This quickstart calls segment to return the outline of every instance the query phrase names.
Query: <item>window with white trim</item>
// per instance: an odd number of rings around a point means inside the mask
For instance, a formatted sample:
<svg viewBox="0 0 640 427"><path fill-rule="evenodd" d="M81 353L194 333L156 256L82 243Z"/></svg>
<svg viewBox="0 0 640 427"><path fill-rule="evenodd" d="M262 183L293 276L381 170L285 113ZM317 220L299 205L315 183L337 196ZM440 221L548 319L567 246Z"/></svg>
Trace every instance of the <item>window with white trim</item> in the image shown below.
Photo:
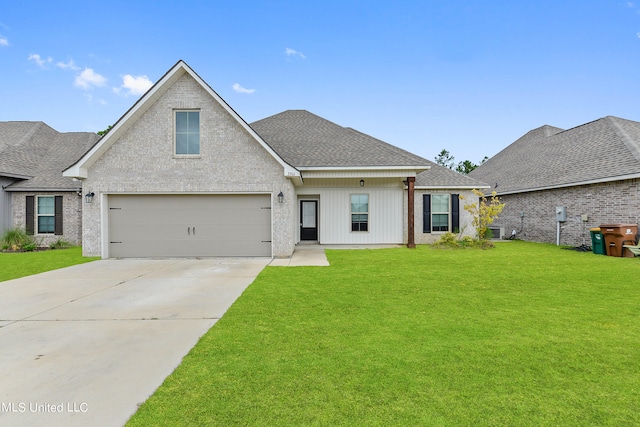
<svg viewBox="0 0 640 427"><path fill-rule="evenodd" d="M369 194L351 194L351 232L368 232L369 216Z"/></svg>
<svg viewBox="0 0 640 427"><path fill-rule="evenodd" d="M449 231L449 195L432 195L431 204L432 227L432 231Z"/></svg>
<svg viewBox="0 0 640 427"><path fill-rule="evenodd" d="M37 201L36 216L37 218L36 223L37 225L36 234L53 234L55 230L55 211L54 196L37 196Z"/></svg>
<svg viewBox="0 0 640 427"><path fill-rule="evenodd" d="M440 232L452 231L458 233L460 227L459 198L459 194L423 194L423 233Z"/></svg>
<svg viewBox="0 0 640 427"><path fill-rule="evenodd" d="M175 154L179 156L200 156L200 112L191 110L177 110L175 113Z"/></svg>

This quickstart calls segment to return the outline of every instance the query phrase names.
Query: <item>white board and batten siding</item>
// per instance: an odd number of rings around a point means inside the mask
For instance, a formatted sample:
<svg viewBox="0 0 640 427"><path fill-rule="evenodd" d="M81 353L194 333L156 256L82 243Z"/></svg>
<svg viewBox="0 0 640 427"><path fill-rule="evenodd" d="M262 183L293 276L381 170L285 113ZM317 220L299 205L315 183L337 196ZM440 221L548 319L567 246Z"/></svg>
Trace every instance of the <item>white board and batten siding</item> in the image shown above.
<svg viewBox="0 0 640 427"><path fill-rule="evenodd" d="M404 192L402 188L374 188L366 187L334 188L306 188L298 193L299 199L304 200L318 199L318 236L320 244L403 244L403 200ZM369 194L369 223L367 232L351 232L351 215L350 206L352 194Z"/></svg>

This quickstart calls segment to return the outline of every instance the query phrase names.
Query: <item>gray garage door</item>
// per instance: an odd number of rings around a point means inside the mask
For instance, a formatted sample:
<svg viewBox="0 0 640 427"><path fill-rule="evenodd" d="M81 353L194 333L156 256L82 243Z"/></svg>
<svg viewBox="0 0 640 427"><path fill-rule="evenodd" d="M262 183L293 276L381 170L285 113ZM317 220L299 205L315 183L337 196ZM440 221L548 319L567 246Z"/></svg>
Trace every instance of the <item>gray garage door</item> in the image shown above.
<svg viewBox="0 0 640 427"><path fill-rule="evenodd" d="M270 195L109 195L109 257L178 257L211 256L271 256L271 204Z"/></svg>

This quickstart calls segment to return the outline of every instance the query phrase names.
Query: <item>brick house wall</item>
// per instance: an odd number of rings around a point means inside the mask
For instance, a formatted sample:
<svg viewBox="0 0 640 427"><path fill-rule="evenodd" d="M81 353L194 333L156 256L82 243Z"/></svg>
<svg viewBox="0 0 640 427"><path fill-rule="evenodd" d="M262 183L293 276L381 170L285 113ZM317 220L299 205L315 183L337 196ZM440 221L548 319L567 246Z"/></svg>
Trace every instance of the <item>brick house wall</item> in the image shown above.
<svg viewBox="0 0 640 427"><path fill-rule="evenodd" d="M449 196L452 194L458 194L464 198L459 205L460 212L459 213L460 229L456 232L455 230L451 230L461 237L466 236L476 237L476 232L472 224L473 217L463 208L465 204L473 203L478 199L471 190L441 189L416 189L414 192L414 238L416 244L431 244L437 241L446 232L439 232L423 233L423 194L443 194ZM407 198L407 192L405 191L403 196L404 200L404 218L407 218L408 211ZM403 220L404 228L405 243L407 243L408 229L407 221Z"/></svg>
<svg viewBox="0 0 640 427"><path fill-rule="evenodd" d="M601 183L556 189L514 194L500 195L500 200L506 204L502 213L493 226L504 227L507 237L514 229L518 232L517 237L524 240L552 243L556 242L557 224L555 214L555 207L564 205L567 209L567 221L561 224L560 244L570 246L591 245L590 228L598 227L602 224L617 223L638 224L640 217L639 179L634 179L604 183ZM586 215L588 220L582 221L582 215Z"/></svg>
<svg viewBox="0 0 640 427"><path fill-rule="evenodd" d="M166 193L204 193L229 192L270 193L273 199L272 222L273 256L290 256L294 247L294 230L292 226L296 200L294 187L291 181L284 177L283 167L219 104L189 74L184 74L140 117L125 132L89 169L87 178L83 183L83 193L95 192L94 203L84 205L83 222L84 256L100 256L102 249L101 237L105 229L100 219L106 215L101 206L106 200L105 194ZM174 113L175 109L200 109L200 129L201 155L197 158L181 158L174 156ZM277 194L282 191L284 195L284 204L277 203Z"/></svg>
<svg viewBox="0 0 640 427"><path fill-rule="evenodd" d="M76 191L70 192L12 192L12 207L13 227L24 229L26 228L26 196L63 196L63 235L56 235L51 233L43 234L35 234L34 237L39 246L47 246L59 240L63 240L76 245L82 245L82 197L78 195Z"/></svg>

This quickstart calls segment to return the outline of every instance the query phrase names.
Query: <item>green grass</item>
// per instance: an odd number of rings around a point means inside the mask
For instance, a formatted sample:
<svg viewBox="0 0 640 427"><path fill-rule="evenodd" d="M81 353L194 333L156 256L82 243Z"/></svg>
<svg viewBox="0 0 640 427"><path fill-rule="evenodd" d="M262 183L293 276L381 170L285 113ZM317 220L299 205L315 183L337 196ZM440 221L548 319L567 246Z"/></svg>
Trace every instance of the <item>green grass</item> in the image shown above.
<svg viewBox="0 0 640 427"><path fill-rule="evenodd" d="M99 258L82 257L82 247L74 247L69 249L62 249L32 252L8 253L0 253L0 282L25 276L36 274L47 271L92 261Z"/></svg>
<svg viewBox="0 0 640 427"><path fill-rule="evenodd" d="M130 420L129 426L177 425L191 426L394 425L477 426L640 425L640 260L622 259L564 250L550 245L520 242L500 243L492 250L437 250L432 248L328 251L331 267L267 267L215 326L204 335L178 368Z"/></svg>

